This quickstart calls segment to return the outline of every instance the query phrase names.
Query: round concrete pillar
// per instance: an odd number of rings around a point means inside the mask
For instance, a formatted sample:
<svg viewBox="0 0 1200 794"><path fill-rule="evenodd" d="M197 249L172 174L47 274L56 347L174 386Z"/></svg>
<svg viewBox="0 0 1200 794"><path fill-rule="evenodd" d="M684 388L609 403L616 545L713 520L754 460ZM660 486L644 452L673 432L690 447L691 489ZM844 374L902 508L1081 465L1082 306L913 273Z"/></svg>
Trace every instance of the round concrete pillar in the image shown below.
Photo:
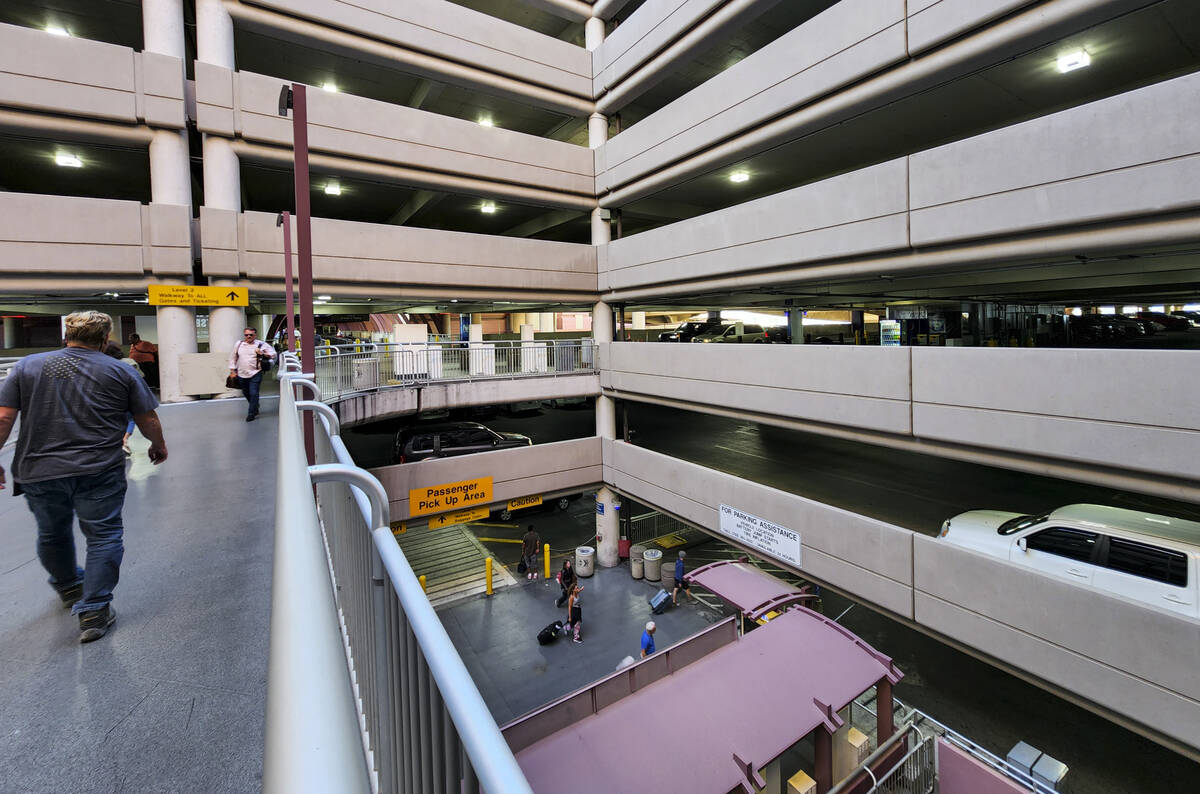
<svg viewBox="0 0 1200 794"><path fill-rule="evenodd" d="M178 402L194 399L182 394L180 382L180 356L197 352L194 309L189 307L161 306L156 308L156 322L160 391L160 401L165 402ZM164 283L185 284L183 279L158 279Z"/></svg>
<svg viewBox="0 0 1200 794"><path fill-rule="evenodd" d="M613 314L608 304L604 302L598 302L593 306L592 317L592 329L594 341L599 344L610 343L613 338Z"/></svg>
<svg viewBox="0 0 1200 794"><path fill-rule="evenodd" d="M231 16L221 0L196 0L196 21L197 59L212 64L231 70L235 69L234 29Z"/></svg>
<svg viewBox="0 0 1200 794"><path fill-rule="evenodd" d="M192 196L188 144L185 130L154 129L149 146L149 153L152 202L192 207Z"/></svg>
<svg viewBox="0 0 1200 794"><path fill-rule="evenodd" d="M646 312L644 311L634 311L631 313L632 323L632 328L635 330L645 330Z"/></svg>
<svg viewBox="0 0 1200 794"><path fill-rule="evenodd" d="M608 487L601 487L596 494L597 509L596 514L596 563L602 567L616 567L619 563L619 499Z"/></svg>
<svg viewBox="0 0 1200 794"><path fill-rule="evenodd" d="M522 341L535 341L535 332L536 330L534 326L529 324L522 324L519 329Z"/></svg>
<svg viewBox="0 0 1200 794"><path fill-rule="evenodd" d="M615 439L616 433L615 401L610 397L601 395L596 398L595 410L596 436L607 439Z"/></svg>
<svg viewBox="0 0 1200 794"><path fill-rule="evenodd" d="M482 343L483 339L483 328L482 324L475 323L471 323L468 329L469 337L468 341L471 343Z"/></svg>
<svg viewBox="0 0 1200 794"><path fill-rule="evenodd" d="M594 113L589 116L588 123L588 128L589 148L597 148L607 142L608 136L608 121L607 117L599 113Z"/></svg>
<svg viewBox="0 0 1200 794"><path fill-rule="evenodd" d="M585 46L588 51L596 50L602 43L605 36L605 24L604 20L598 17L591 17L585 21Z"/></svg>
<svg viewBox="0 0 1200 794"><path fill-rule="evenodd" d="M604 245L610 242L611 238L611 229L608 215L610 211L599 208L592 209L591 218L591 243L594 245Z"/></svg>
<svg viewBox="0 0 1200 794"><path fill-rule="evenodd" d="M182 60L186 58L183 10L183 0L142 0L143 41L145 51L168 55ZM181 80L183 75L181 62Z"/></svg>
<svg viewBox="0 0 1200 794"><path fill-rule="evenodd" d="M556 329L555 313L551 312L544 312L539 314L539 327L542 332L554 332Z"/></svg>
<svg viewBox="0 0 1200 794"><path fill-rule="evenodd" d="M9 317L3 318L3 340L2 349L12 349L16 347L17 322L15 318Z"/></svg>

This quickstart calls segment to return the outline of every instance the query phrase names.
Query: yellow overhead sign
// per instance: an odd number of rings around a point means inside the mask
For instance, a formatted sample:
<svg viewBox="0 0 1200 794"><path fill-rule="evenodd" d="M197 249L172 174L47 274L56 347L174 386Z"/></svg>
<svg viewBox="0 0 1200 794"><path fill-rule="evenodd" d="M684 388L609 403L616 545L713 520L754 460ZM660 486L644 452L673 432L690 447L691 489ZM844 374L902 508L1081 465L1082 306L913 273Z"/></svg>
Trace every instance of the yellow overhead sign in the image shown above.
<svg viewBox="0 0 1200 794"><path fill-rule="evenodd" d="M151 284L148 288L149 305L172 306L249 306L248 287L222 287L179 285Z"/></svg>
<svg viewBox="0 0 1200 794"><path fill-rule="evenodd" d="M493 485L493 477L485 477L476 479L449 483L410 490L409 503L409 516L414 517L439 513L487 504L492 501Z"/></svg>
<svg viewBox="0 0 1200 794"><path fill-rule="evenodd" d="M543 497L540 495L520 497L508 501L507 505L508 511L513 511L524 508L540 505L543 503Z"/></svg>
<svg viewBox="0 0 1200 794"><path fill-rule="evenodd" d="M429 519L429 529L435 529L456 524L461 524L489 517L490 511L487 507L479 507L466 510L456 511L435 516Z"/></svg>

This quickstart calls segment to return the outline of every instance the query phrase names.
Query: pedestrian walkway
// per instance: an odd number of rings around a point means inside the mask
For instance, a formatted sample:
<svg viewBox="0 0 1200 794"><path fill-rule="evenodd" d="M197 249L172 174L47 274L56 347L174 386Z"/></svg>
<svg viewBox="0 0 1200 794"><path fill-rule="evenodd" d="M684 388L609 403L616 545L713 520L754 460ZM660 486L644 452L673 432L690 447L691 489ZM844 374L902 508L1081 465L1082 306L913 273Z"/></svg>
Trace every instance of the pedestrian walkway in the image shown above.
<svg viewBox="0 0 1200 794"><path fill-rule="evenodd" d="M426 589L430 602L435 606L486 592L486 559L490 554L467 525L458 524L435 529L417 528L396 535L400 547L418 577L426 576ZM493 570L493 589L514 585L518 580L501 565L495 564Z"/></svg>
<svg viewBox="0 0 1200 794"><path fill-rule="evenodd" d="M163 406L161 412L170 458L157 468L146 458L147 441L135 434L125 510L125 555L114 603L119 619L108 636L88 645L78 643L78 621L62 609L35 555L36 526L23 498L0 492L0 792L253 792L261 789L275 488L276 400L263 400L263 419L246 425L244 399ZM10 446L0 458L7 471L13 454ZM85 548L77 531L77 549Z"/></svg>
<svg viewBox="0 0 1200 794"><path fill-rule="evenodd" d="M576 645L563 636L546 646L537 644L537 631L555 620L566 620L566 609L554 606L561 590L554 580L524 580L517 586L496 592L491 598L475 597L439 609L440 618L498 724L502 725L612 672L625 656L640 657L640 639L645 623L652 618L658 627L655 639L658 650L665 649L724 617L721 613L697 604L684 603L653 616L646 601L661 584L632 579L627 561L615 568L597 569L595 575L584 579L582 633L583 644Z"/></svg>

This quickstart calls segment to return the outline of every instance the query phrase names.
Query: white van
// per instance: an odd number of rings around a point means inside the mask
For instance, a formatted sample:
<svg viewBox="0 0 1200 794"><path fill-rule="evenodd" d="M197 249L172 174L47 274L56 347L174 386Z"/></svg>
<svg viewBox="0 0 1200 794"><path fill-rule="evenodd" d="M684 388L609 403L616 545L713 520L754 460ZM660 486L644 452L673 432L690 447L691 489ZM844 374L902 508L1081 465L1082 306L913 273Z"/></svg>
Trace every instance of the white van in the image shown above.
<svg viewBox="0 0 1200 794"><path fill-rule="evenodd" d="M1066 506L1040 516L989 510L966 511L944 522L939 536L943 541L995 556L1075 584L1136 600L1156 608L1200 618L1200 522L1099 505L1079 504Z"/></svg>

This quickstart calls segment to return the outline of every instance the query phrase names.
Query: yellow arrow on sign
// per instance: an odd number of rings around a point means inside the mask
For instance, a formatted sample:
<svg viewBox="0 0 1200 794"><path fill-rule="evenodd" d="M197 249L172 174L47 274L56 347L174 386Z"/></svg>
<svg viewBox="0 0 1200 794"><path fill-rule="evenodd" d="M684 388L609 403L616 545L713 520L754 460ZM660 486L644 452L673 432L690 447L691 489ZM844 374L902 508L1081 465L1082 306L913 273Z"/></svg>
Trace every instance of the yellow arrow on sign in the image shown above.
<svg viewBox="0 0 1200 794"><path fill-rule="evenodd" d="M150 284L148 288L149 305L184 306L249 306L249 290L244 287L222 287L160 284Z"/></svg>
<svg viewBox="0 0 1200 794"><path fill-rule="evenodd" d="M472 521L482 518L486 518L490 512L487 507L482 507L439 515L429 519L429 529L441 528L449 525L466 523Z"/></svg>

